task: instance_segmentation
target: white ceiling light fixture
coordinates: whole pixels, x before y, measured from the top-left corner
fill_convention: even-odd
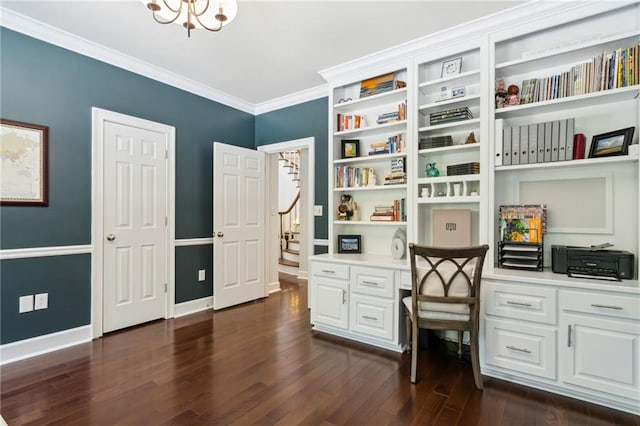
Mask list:
[[[159,23],[164,24],[176,23],[187,29],[189,38],[191,30],[201,28],[215,32],[220,31],[222,27],[230,23],[237,15],[238,7],[237,0],[151,0],[149,1],[141,0],[152,11],[154,20]]]

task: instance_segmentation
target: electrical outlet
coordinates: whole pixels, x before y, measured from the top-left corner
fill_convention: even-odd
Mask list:
[[[322,216],[323,214],[323,206],[321,205],[314,205],[314,211],[313,209],[314,215],[315,216]]]
[[[198,271],[198,281],[205,281],[205,270],[203,269]]]
[[[48,307],[48,293],[42,293],[40,294],[36,294],[35,297],[35,310],[47,309]]]
[[[19,313],[22,313],[29,312],[33,311],[34,303],[34,297],[33,295],[29,295],[27,296],[23,296],[19,297]]]

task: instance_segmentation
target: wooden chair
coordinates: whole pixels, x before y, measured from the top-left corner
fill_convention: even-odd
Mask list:
[[[478,344],[481,274],[488,245],[460,248],[444,248],[421,246],[410,243],[411,271],[412,286],[411,295],[403,298],[406,314],[407,333],[411,336],[411,382],[416,383],[418,340],[418,329],[458,330],[459,344],[459,356],[461,355],[462,335],[465,330],[470,332],[471,359],[475,384],[478,389],[483,388],[479,365]]]

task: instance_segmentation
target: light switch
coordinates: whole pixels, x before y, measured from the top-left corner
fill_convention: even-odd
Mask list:
[[[205,270],[199,270],[198,276],[198,280],[201,281],[205,281]]]
[[[29,295],[27,296],[23,296],[19,297],[19,313],[23,313],[33,311],[34,303],[34,297],[33,295]]]
[[[40,294],[36,294],[35,297],[35,310],[46,309],[48,308],[48,293],[42,293]]]
[[[313,209],[314,215],[315,216],[322,216],[323,214],[323,206],[321,205],[314,205],[314,211]]]

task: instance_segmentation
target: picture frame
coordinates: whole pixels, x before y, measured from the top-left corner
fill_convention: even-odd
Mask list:
[[[459,74],[461,73],[462,65],[462,57],[458,57],[444,61],[443,61],[442,65],[441,78],[443,78]]]
[[[341,158],[343,159],[354,158],[359,157],[359,139],[349,139],[347,140],[341,140]]]
[[[355,235],[338,235],[338,253],[361,253],[362,248],[361,239],[361,235]]]
[[[40,125],[15,121],[0,118],[0,154],[9,161],[3,161],[0,179],[0,206],[48,206],[49,185],[48,178],[48,127]]]
[[[628,154],[628,148],[633,138],[635,127],[629,127],[593,136],[588,157],[591,158],[598,158],[611,156],[626,155]]]

